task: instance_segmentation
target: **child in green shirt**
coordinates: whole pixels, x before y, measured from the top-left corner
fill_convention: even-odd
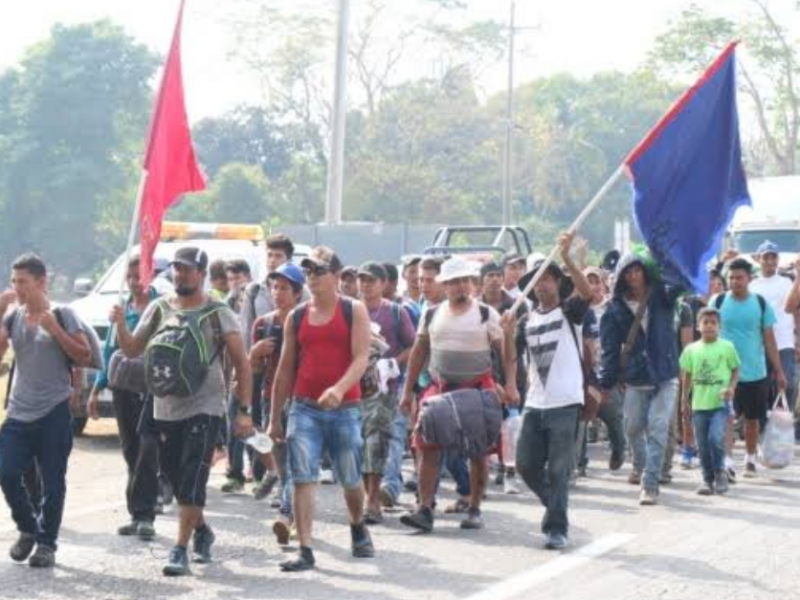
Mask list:
[[[728,491],[728,477],[724,466],[726,437],[730,403],[733,398],[739,375],[740,360],[733,343],[719,339],[721,320],[720,313],[714,308],[705,308],[698,313],[697,325],[702,336],[700,340],[687,346],[680,357],[682,384],[682,405],[687,414],[691,414],[702,465],[704,484],[697,492],[702,495],[723,494]]]

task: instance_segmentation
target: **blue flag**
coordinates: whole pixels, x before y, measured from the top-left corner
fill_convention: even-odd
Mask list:
[[[735,43],[731,43],[694,86],[685,93],[625,161],[633,187],[635,219],[642,235],[666,279],[684,288],[704,294],[708,288],[707,263],[718,253],[724,233],[737,208],[751,203],[741,157],[735,78]]]

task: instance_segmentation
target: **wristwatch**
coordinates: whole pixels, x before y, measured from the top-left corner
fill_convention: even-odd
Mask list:
[[[248,405],[239,405],[238,410],[239,414],[245,416],[252,417],[252,406]]]

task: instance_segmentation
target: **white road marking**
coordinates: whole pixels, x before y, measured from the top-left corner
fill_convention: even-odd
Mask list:
[[[631,534],[613,534],[603,537],[573,552],[561,555],[543,565],[521,573],[491,586],[484,590],[467,598],[467,600],[508,600],[522,596],[525,592],[529,592],[537,585],[561,575],[609,552],[622,545],[626,544],[637,536]]]

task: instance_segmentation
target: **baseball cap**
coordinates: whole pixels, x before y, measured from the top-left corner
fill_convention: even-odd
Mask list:
[[[327,267],[333,273],[338,273],[342,270],[343,266],[342,262],[336,254],[331,248],[324,246],[318,246],[313,248],[309,255],[301,261],[301,268],[314,267]]]
[[[341,272],[341,277],[351,277],[356,278],[358,273],[358,267],[352,265],[348,265],[343,268]]]
[[[435,280],[439,283],[445,283],[456,279],[477,277],[479,274],[479,270],[475,264],[460,256],[454,256],[443,263],[440,273]]]
[[[502,262],[502,266],[505,267],[511,264],[521,262],[524,264],[526,261],[525,257],[517,252],[512,251],[507,253],[503,257]]]
[[[357,274],[359,277],[363,276],[380,280],[385,281],[388,279],[388,275],[383,265],[374,261],[368,261],[360,266]]]
[[[305,277],[301,268],[293,263],[284,263],[268,275],[268,279],[273,279],[282,278],[288,280],[289,282],[301,287],[305,285]]]
[[[416,264],[418,264],[423,260],[423,256],[419,254],[413,254],[407,255],[402,257],[402,264],[405,269]]]
[[[504,272],[501,266],[495,262],[490,262],[483,265],[480,270],[480,275],[481,279],[490,274],[495,274],[493,273],[501,274]]]
[[[766,240],[758,247],[757,252],[758,255],[773,254],[780,254],[779,246],[775,243],[768,240]]]
[[[200,271],[205,271],[207,268],[209,260],[206,252],[199,248],[191,246],[186,246],[177,250],[172,261],[171,260],[170,265],[179,264],[189,267],[197,268]]]

